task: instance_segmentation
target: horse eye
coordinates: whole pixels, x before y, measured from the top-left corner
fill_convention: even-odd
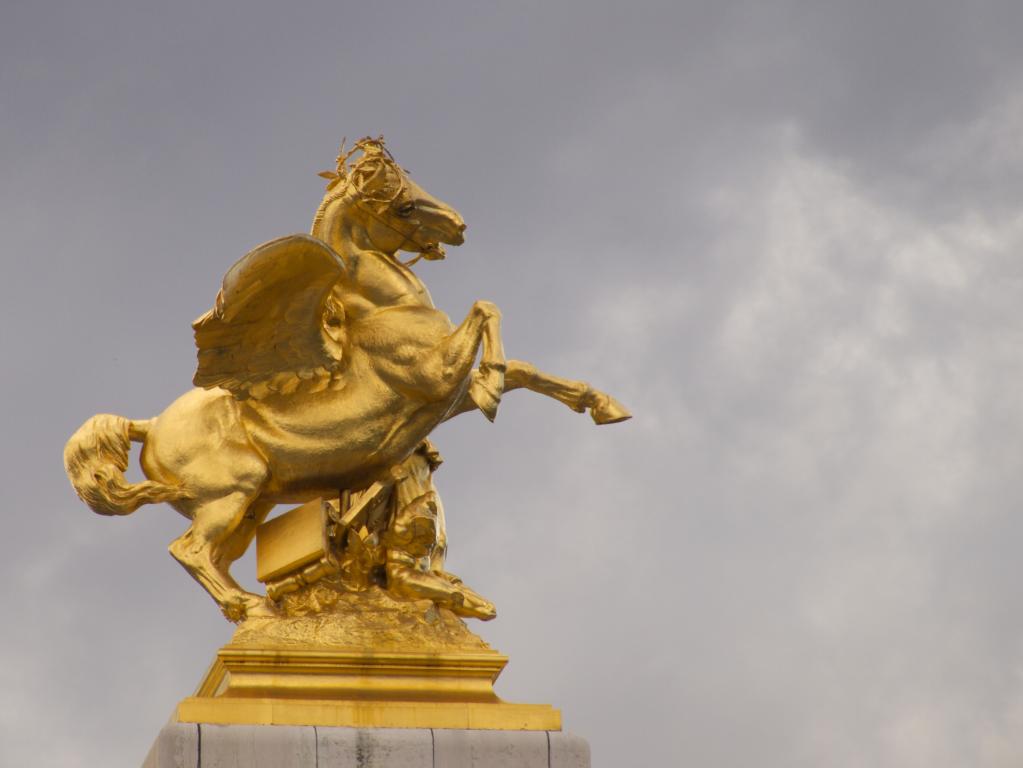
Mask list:
[[[415,209],[415,203],[412,201],[408,201],[403,203],[398,207],[396,211],[398,215],[403,217],[407,217],[411,215]]]

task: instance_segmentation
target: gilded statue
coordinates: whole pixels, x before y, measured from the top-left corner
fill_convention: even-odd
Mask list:
[[[444,569],[444,511],[432,480],[441,458],[427,437],[442,421],[475,409],[493,421],[504,391],[523,388],[549,396],[603,425],[626,420],[630,413],[612,397],[582,382],[552,376],[523,361],[505,359],[497,306],[477,300],[457,327],[433,304],[429,292],[412,268],[417,259],[444,259],[444,245],[462,245],[466,223],[454,209],[427,193],[397,164],[381,139],[364,138],[339,154],[335,169],[321,174],[328,182],[309,235],[293,234],[258,246],[228,269],[213,307],[193,323],[198,362],[192,388],[154,418],[138,421],[114,415],[94,415],[70,439],[64,452],[65,468],[77,494],[99,515],[128,515],[143,504],[166,502],[191,522],[184,534],[170,544],[169,551],[233,621],[280,615],[283,600],[325,577],[356,595],[374,584],[396,599],[427,600],[460,616],[492,619],[495,607]],[[269,569],[266,596],[244,590],[230,574],[230,565],[247,550],[275,504],[308,504],[313,525],[323,532],[322,557]],[[141,443],[140,464],[147,480],[135,484],[125,478],[131,442]],[[268,529],[267,536],[297,536],[284,524]],[[417,254],[407,262],[397,257],[401,251]]]

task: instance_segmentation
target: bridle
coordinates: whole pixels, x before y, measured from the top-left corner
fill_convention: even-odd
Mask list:
[[[445,255],[438,243],[423,243],[417,236],[424,225],[418,219],[414,227],[408,230],[401,228],[393,218],[384,216],[383,212],[392,208],[394,202],[407,191],[406,171],[400,167],[383,143],[382,138],[372,139],[367,137],[356,142],[351,150],[345,154],[343,147],[337,161],[337,179],[345,179],[353,194],[353,202],[375,221],[403,238],[403,243],[410,242],[419,249],[416,256],[406,262],[394,257],[403,266],[410,267],[421,259],[442,260]],[[384,173],[389,169],[399,182],[391,196],[375,195],[367,191],[365,180]],[[362,151],[362,155],[349,171],[345,168],[347,159],[358,150]],[[371,163],[379,167],[367,175],[365,167]]]

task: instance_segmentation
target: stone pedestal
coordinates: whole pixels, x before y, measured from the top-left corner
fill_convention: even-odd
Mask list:
[[[143,768],[590,768],[590,751],[586,740],[561,731],[357,728],[310,726],[222,725],[173,722],[164,727],[143,764]]]

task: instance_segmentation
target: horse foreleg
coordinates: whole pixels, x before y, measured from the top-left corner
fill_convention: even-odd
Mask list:
[[[539,370],[530,364],[522,361],[510,360],[507,364],[504,386],[505,391],[524,388],[550,397],[581,413],[589,410],[592,419],[598,425],[615,423],[631,418],[629,411],[610,395],[594,388],[585,382],[557,377]],[[473,408],[473,403],[465,396],[446,418],[450,418]],[[472,375],[474,380],[478,372],[474,371]]]
[[[500,331],[500,312],[495,305],[487,301],[476,301],[461,325],[445,340],[442,355],[442,362],[446,378],[461,381],[472,372],[472,378],[466,396],[489,420],[494,421],[505,386],[506,361]],[[478,371],[472,371],[472,366],[480,345],[482,350]]]
[[[253,611],[257,611],[266,602],[261,596],[245,591],[230,575],[228,568],[231,561],[223,556],[233,554],[220,550],[224,544],[231,545],[252,500],[251,496],[241,492],[235,493],[196,505],[191,511],[192,523],[186,532],[169,546],[170,553],[219,605],[227,618],[232,621],[240,621]]]

